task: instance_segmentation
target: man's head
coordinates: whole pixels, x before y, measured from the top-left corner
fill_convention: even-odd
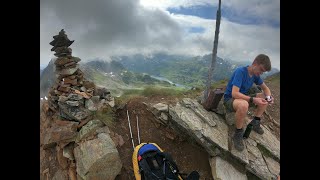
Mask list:
[[[252,64],[254,72],[254,74],[259,75],[267,71],[270,71],[271,69],[271,62],[268,56],[264,54],[259,54],[254,60]]]

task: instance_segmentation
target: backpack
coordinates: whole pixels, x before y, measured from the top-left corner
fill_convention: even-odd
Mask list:
[[[183,180],[179,173],[179,170],[176,164],[172,158],[170,154],[162,151],[159,146],[154,143],[142,143],[136,147],[133,154],[133,162],[136,180]]]
[[[222,88],[217,88],[213,90],[211,90],[209,91],[208,98],[205,100],[204,100],[203,104],[202,104],[204,108],[208,111],[210,111],[210,110],[214,112],[216,112],[218,107],[218,105],[224,94],[224,92]]]

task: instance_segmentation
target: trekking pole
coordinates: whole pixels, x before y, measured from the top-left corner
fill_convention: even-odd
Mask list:
[[[133,147],[134,150],[134,143],[132,134],[130,121],[129,118],[128,110],[127,109],[127,114],[129,126],[130,134]]]
[[[136,115],[137,123],[137,127],[138,137],[138,141],[140,145],[140,139],[139,128],[138,119],[138,115]]]

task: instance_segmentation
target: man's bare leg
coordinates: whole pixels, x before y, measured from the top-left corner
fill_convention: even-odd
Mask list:
[[[246,117],[249,105],[247,101],[240,99],[235,99],[233,102],[233,107],[235,110],[235,121],[236,129],[233,138],[234,145],[237,150],[239,151],[243,151],[244,147],[243,140],[243,129],[245,118]]]
[[[258,105],[256,109],[254,115],[255,115],[254,119],[249,123],[253,125],[253,130],[259,134],[261,134],[261,136],[264,132],[265,131],[261,128],[260,123],[261,125],[260,121],[262,116],[264,112],[267,108],[268,104],[264,105]],[[261,98],[265,98],[264,94],[262,93],[257,93],[256,97]]]

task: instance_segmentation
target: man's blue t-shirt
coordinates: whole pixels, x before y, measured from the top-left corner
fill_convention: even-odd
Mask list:
[[[249,75],[247,67],[249,66],[244,66],[246,67],[238,67],[234,72],[232,75],[232,76],[227,85],[226,90],[224,94],[224,101],[226,101],[232,98],[232,89],[233,85],[239,87],[239,91],[243,94],[247,94],[247,93],[254,83],[257,85],[261,85],[263,82],[263,81],[260,76],[251,75],[253,76],[251,78]]]

